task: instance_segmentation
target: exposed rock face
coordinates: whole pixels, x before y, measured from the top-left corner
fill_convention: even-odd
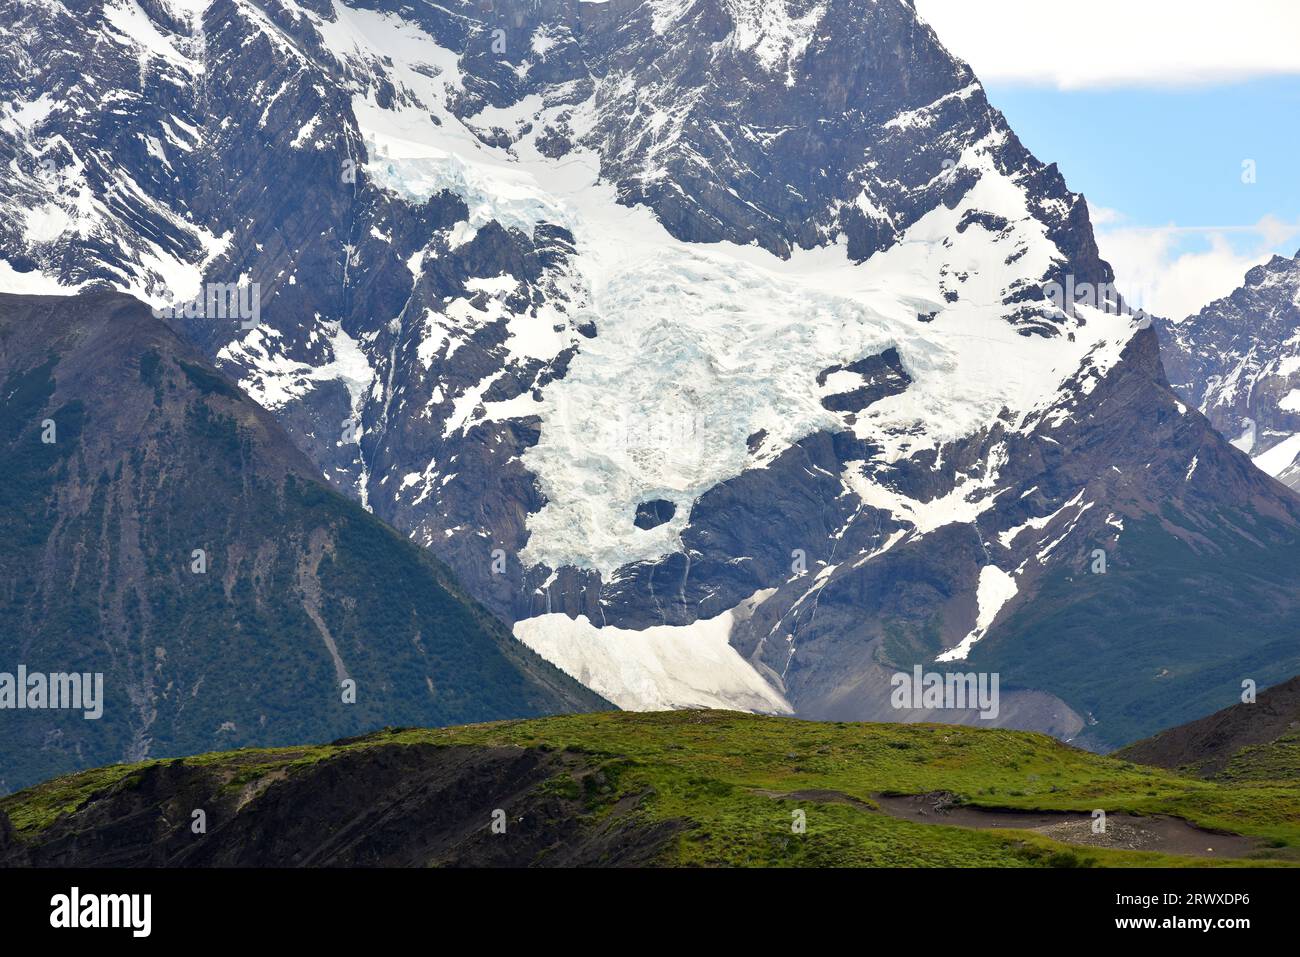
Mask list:
[[[572,674],[704,688],[740,667],[755,669],[799,715],[985,718],[892,710],[889,676],[913,666],[999,668],[1007,706],[998,718],[1108,747],[1212,707],[1247,667],[1265,682],[1300,670],[1276,637],[1292,621],[1297,500],[1258,473],[1167,388],[1152,331],[1105,296],[1065,309],[1044,287],[1107,288],[1113,272],[1098,256],[1083,198],[1023,148],[967,66],[953,58],[905,0],[701,0],[695,3],[549,0],[500,11],[486,0],[431,5],[215,0],[192,17],[150,0],[147,31],[107,0],[72,15],[62,7],[13,7],[0,86],[16,103],[0,124],[0,145],[27,175],[0,187],[0,250],[11,285],[104,279],[156,302],[192,295],[202,282],[259,282],[258,325],[194,315],[174,323],[281,421],[330,481],[448,563],[472,594],[512,624],[543,618],[555,662]],[[641,631],[613,647],[590,625]]]
[[[657,527],[672,519],[677,508],[673,502],[662,499],[655,499],[638,504],[634,521],[636,527],[647,530]]]
[[[0,447],[5,463],[0,528],[0,629],[4,635],[2,672],[103,674],[96,719],[83,707],[18,711],[6,701],[0,751],[0,791],[98,763],[351,734],[401,719],[439,724],[605,708],[607,704],[533,655],[458,587],[445,567],[323,483],[271,414],[254,404],[140,303],[120,293],[102,292],[70,297],[0,296]]]
[[[1180,322],[1162,322],[1160,327],[1170,379],[1176,389],[1201,410],[1234,445],[1251,456],[1258,466],[1293,488],[1300,487],[1300,323],[1300,252],[1294,259],[1275,256],[1267,263],[1250,269],[1241,288]]]
[[[996,428],[975,447],[950,451],[959,462],[999,461],[997,502],[967,522],[950,522],[921,536],[885,524],[874,535],[866,521],[853,522],[838,546],[851,558],[838,564],[829,552],[818,580],[795,579],[767,599],[733,638],[745,654],[778,676],[803,713],[825,719],[889,719],[889,703],[869,693],[897,669],[932,659],[959,642],[985,597],[991,568],[1009,570],[1017,588],[994,629],[971,646],[967,668],[1001,673],[1004,700],[1010,689],[1019,719],[1006,714],[1006,724],[1049,729],[1097,748],[1116,743],[1097,720],[1106,697],[1117,692],[1145,701],[1139,716],[1115,716],[1117,731],[1160,721],[1159,714],[1201,714],[1226,698],[1254,666],[1267,662],[1268,682],[1279,679],[1300,650],[1250,621],[1293,621],[1297,608],[1274,590],[1291,572],[1273,568],[1261,579],[1256,557],[1297,555],[1295,501],[1193,412],[1181,411],[1162,380],[1154,333],[1148,329],[1132,339],[1119,366],[1088,395],[1071,397],[1068,419],[1048,409],[1027,433]],[[1199,682],[1178,681],[1172,674],[1174,663],[1194,659],[1207,669]],[[869,543],[897,535],[898,543],[864,561]],[[1058,697],[1021,702],[1016,692],[1051,688]],[[957,717],[972,724],[980,720],[972,709]]]
[[[108,789],[30,842],[4,832],[9,822],[0,812],[0,864],[7,866],[76,867],[218,867],[639,866],[647,864],[681,830],[671,823],[650,826],[637,819],[635,801],[616,809],[598,826],[583,818],[582,783],[595,790],[602,774],[595,760],[580,754],[505,747],[384,746],[380,734],[374,747],[345,752],[311,767],[269,773],[242,787],[229,785],[237,764],[220,768],[177,762],[152,765],[131,781]],[[508,839],[490,829],[495,809],[510,808]],[[193,808],[204,808],[206,833],[196,836],[190,828]],[[578,782],[573,796],[543,785],[566,779]]]
[[[841,412],[860,412],[881,399],[903,393],[913,381],[903,366],[896,349],[889,349],[879,355],[869,356],[845,366],[833,366],[821,372],[816,379],[820,386],[825,386],[829,377],[836,373],[846,372],[859,376],[862,384],[853,383],[849,391],[828,395],[822,399],[822,405],[829,410]]]

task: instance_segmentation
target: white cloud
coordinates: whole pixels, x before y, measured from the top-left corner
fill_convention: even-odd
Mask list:
[[[1097,206],[1089,203],[1088,207],[1091,221],[1094,227],[1098,228],[1118,223],[1124,220],[1123,214],[1116,210],[1107,207]]]
[[[916,7],[950,51],[968,61],[982,80],[1073,89],[1126,86],[1192,86],[1283,74],[1300,74],[1300,2],[1289,0],[1000,0],[916,0]]]
[[[1116,211],[1092,208],[1100,254],[1115,268],[1117,288],[1132,305],[1177,322],[1196,312],[1210,302],[1228,294],[1243,283],[1245,273],[1300,236],[1300,224],[1287,224],[1269,216],[1250,226],[1188,226],[1137,227],[1124,225],[1124,217]]]

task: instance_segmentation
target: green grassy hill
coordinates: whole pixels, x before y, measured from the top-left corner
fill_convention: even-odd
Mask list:
[[[1239,703],[1188,723],[1167,729],[1149,738],[1132,743],[1116,753],[1115,757],[1144,764],[1173,769],[1201,777],[1235,781],[1250,780],[1283,780],[1300,781],[1300,676],[1261,691],[1257,700]]]
[[[1278,866],[1300,863],[1300,783],[1294,778],[1209,781],[1083,752],[1040,734],[956,726],[823,723],[710,711],[598,713],[428,730],[391,730],[325,746],[216,753],[180,760],[107,768],[59,778],[0,801],[0,862],[23,864],[220,865],[433,865],[642,864],[704,866],[1124,866],[1224,864]],[[1243,834],[1250,849],[1232,861],[1143,850],[1052,838],[1071,831],[990,828],[998,814],[979,815],[978,808],[1070,811],[1086,835],[1089,812],[1103,808],[1111,821],[1166,822],[1214,846],[1228,839],[1185,826]],[[940,795],[928,824],[882,811],[888,795]],[[194,808],[205,809],[208,833],[195,836],[189,826]],[[955,806],[954,820],[981,819],[975,826],[949,826],[943,805]],[[803,812],[807,829],[796,832],[797,812]],[[492,833],[496,811],[506,833]]]

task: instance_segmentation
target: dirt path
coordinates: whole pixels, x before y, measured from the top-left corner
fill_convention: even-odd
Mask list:
[[[786,793],[762,792],[768,796],[791,800],[847,804],[872,813],[880,813],[914,822],[980,829],[1015,829],[1032,831],[1065,844],[1121,850],[1152,851],[1174,855],[1216,859],[1243,859],[1259,849],[1259,843],[1253,838],[1204,830],[1179,818],[1160,815],[1146,817],[1120,812],[1106,814],[1104,833],[1094,833],[1091,813],[988,809],[955,804],[953,795],[942,793],[908,796],[871,795],[880,811],[852,796],[834,790],[806,790]]]
[[[1155,851],[1168,854],[1219,859],[1244,858],[1258,848],[1254,839],[1238,835],[1216,833],[1197,827],[1182,819],[1160,815],[1146,817],[1120,812],[1106,814],[1104,833],[1094,833],[1091,813],[999,810],[949,805],[949,795],[928,794],[917,796],[872,796],[882,811],[894,817],[925,823],[943,824],[981,829],[1012,829],[1030,830],[1063,843],[1124,850]]]

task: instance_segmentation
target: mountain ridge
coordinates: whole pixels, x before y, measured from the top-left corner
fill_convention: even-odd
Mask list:
[[[5,584],[1,608],[6,672],[103,674],[104,695],[96,721],[68,710],[5,710],[6,734],[0,744],[4,790],[109,758],[125,759],[290,740],[312,733],[357,733],[404,714],[438,723],[608,706],[602,700],[536,658],[460,589],[446,568],[325,485],[273,417],[227,381],[142,304],[119,292],[91,291],[72,298],[0,295],[0,406],[6,464],[1,555]]]
[[[1240,287],[1179,322],[1162,321],[1159,326],[1171,377],[1177,390],[1204,412],[1233,445],[1250,454],[1259,467],[1294,489],[1300,485],[1300,468],[1295,463],[1300,453],[1300,418],[1297,414],[1300,380],[1300,251],[1291,259],[1276,255],[1247,271]]]

